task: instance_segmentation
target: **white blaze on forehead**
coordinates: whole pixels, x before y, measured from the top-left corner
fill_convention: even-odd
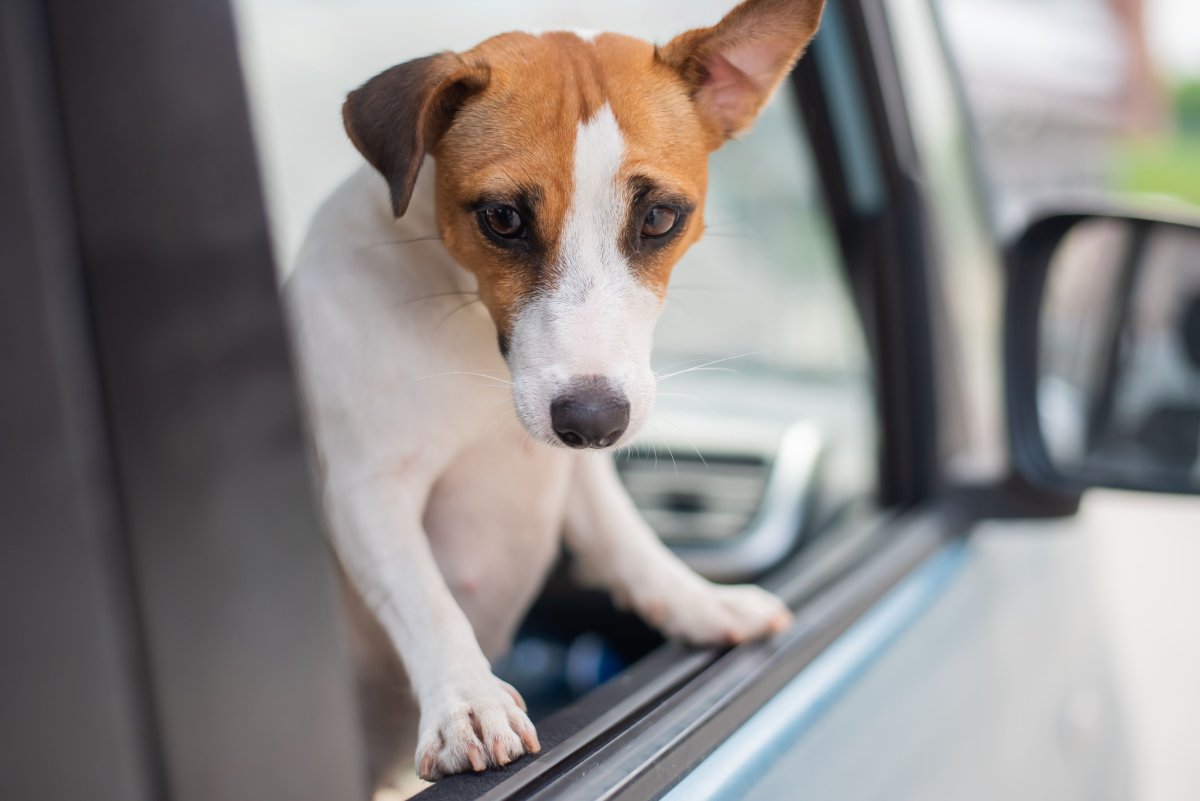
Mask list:
[[[554,263],[548,265],[552,286],[529,301],[517,314],[512,331],[510,357],[518,410],[527,424],[576,378],[587,376],[603,376],[630,399],[632,410],[631,432],[648,411],[654,388],[649,362],[652,332],[660,310],[660,298],[638,279],[621,248],[632,196],[619,174],[625,154],[625,141],[611,108],[607,104],[578,126],[574,149],[572,199],[564,220]]]
[[[547,298],[563,335],[580,341],[562,343],[563,350],[578,350],[567,359],[581,375],[595,374],[609,376],[629,367],[629,362],[649,359],[650,335],[659,305],[657,297],[638,280],[621,247],[631,200],[630,189],[619,176],[625,153],[624,138],[610,106],[605,105],[578,127],[574,151],[572,200],[565,219],[557,259],[557,284]]]
[[[628,190],[619,184],[618,175],[625,152],[624,139],[610,107],[606,104],[590,119],[578,126],[574,152],[572,201],[567,213],[562,234],[558,266],[564,283],[632,277],[629,266],[620,248],[620,240],[627,210]]]

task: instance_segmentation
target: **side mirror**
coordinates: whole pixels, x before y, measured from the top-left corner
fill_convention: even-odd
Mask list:
[[[1175,493],[1200,493],[1200,226],[1104,214],[1047,216],[1030,226],[1009,252],[1005,355],[1009,431],[1014,467],[1028,483],[1047,490],[1069,492],[1095,486]]]

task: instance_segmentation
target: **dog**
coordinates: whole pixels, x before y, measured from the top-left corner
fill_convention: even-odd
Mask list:
[[[620,484],[608,453],[634,439],[652,411],[656,386],[650,363],[652,336],[673,266],[702,233],[708,154],[749,126],[818,30],[824,0],[745,0],[713,27],[688,31],[660,46],[618,34],[505,33],[462,53],[444,52],[391,67],[348,94],[342,113],[349,138],[367,162],[327,199],[316,215],[284,292],[293,328],[328,527],[350,600],[371,771],[382,780],[401,769],[415,749],[416,772],[426,779],[502,766],[540,747],[518,692],[492,674],[489,660],[503,652],[559,552],[561,538],[590,578],[666,635],[696,644],[731,644],[776,633],[788,625],[791,613],[778,598],[754,586],[716,586],[689,570],[651,531]]]

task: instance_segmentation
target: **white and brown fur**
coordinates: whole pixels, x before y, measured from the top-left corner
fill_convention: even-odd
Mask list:
[[[550,413],[552,402],[590,385],[628,404],[623,434],[596,444],[617,448],[633,439],[651,412],[656,387],[650,365],[651,339],[673,265],[702,232],[707,154],[747,127],[817,30],[823,0],[747,0],[714,27],[687,32],[661,47],[618,34],[503,33],[462,54],[444,53],[394,66],[349,95],[344,110],[347,132],[369,163],[344,183],[319,209],[286,290],[301,362],[331,536],[357,615],[355,636],[373,769],[380,779],[410,759],[415,734],[417,772],[426,778],[502,765],[540,747],[519,695],[493,675],[489,664],[507,645],[559,550],[560,535],[590,577],[664,633],[694,643],[731,643],[776,632],[790,620],[784,604],[755,586],[715,586],[689,570],[656,538],[621,487],[607,453],[563,448]],[[480,213],[491,204],[512,205],[527,226],[520,242],[489,235]],[[646,215],[655,207],[670,209],[676,227],[660,239],[642,236]]]

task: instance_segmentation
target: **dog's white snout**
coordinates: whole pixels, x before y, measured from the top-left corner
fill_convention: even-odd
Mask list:
[[[630,403],[626,394],[603,377],[593,375],[573,379],[565,390],[550,403],[550,414],[552,427],[560,442],[572,448],[608,448],[618,441],[628,428],[630,417]]]

